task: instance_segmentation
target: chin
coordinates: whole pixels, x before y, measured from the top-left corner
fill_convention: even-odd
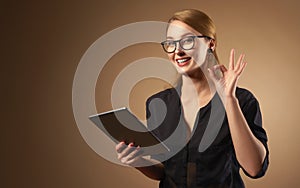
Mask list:
[[[195,67],[191,67],[184,69],[181,68],[181,70],[177,70],[178,73],[182,75],[189,75],[191,77],[198,77],[200,73],[201,76],[203,74],[203,70],[198,66]]]
[[[195,69],[183,68],[179,67],[181,68],[177,68],[177,72],[182,75],[188,75],[193,73],[198,69],[200,68]]]

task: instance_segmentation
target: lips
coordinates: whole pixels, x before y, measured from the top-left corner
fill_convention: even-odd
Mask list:
[[[185,57],[187,58],[182,58],[176,59],[176,61],[178,65],[178,66],[182,67],[188,64],[189,63],[191,58],[189,57]]]

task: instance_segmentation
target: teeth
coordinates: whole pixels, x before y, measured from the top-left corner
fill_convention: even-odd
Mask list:
[[[177,62],[179,63],[183,63],[187,61],[188,60],[190,59],[187,58],[185,59],[178,59]]]

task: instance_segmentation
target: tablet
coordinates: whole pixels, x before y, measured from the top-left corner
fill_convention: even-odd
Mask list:
[[[169,148],[156,136],[131,112],[125,107],[117,109],[113,110],[90,116],[89,115],[89,119],[102,131],[111,139],[116,143],[124,141],[127,145],[132,142],[135,146],[139,146],[142,148],[144,155],[163,153],[169,151]]]

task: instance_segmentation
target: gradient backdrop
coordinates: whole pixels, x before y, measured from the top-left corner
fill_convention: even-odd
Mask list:
[[[247,67],[239,82],[240,86],[250,89],[256,96],[260,102],[264,120],[264,126],[269,135],[270,165],[267,174],[262,179],[254,180],[243,177],[248,188],[267,187],[278,188],[299,186],[300,150],[299,141],[299,78],[300,6],[300,2],[295,0],[277,1],[232,1],[204,1],[200,0],[186,1],[169,0],[163,1],[130,0],[126,1],[64,1],[2,1],[0,6],[1,22],[1,76],[2,86],[1,93],[2,99],[1,128],[1,186],[6,187],[15,187],[46,188],[50,187],[97,188],[133,187],[156,188],[158,183],[145,177],[134,169],[113,164],[105,160],[91,149],[81,136],[74,119],[72,108],[72,87],[75,71],[82,56],[91,44],[104,34],[122,25],[139,21],[167,21],[173,12],[185,8],[194,8],[202,10],[212,17],[216,24],[219,39],[218,50],[221,61],[227,66],[230,48],[235,48],[238,53],[246,52]],[[96,90],[96,104],[99,111],[108,110],[110,106],[110,90],[114,77],[125,66],[137,59],[150,56],[166,57],[158,44],[140,44],[124,49],[113,57],[100,75]],[[158,79],[145,79],[136,85],[130,95],[130,106],[141,118],[144,114],[144,100],[153,93],[164,88],[167,84]]]

